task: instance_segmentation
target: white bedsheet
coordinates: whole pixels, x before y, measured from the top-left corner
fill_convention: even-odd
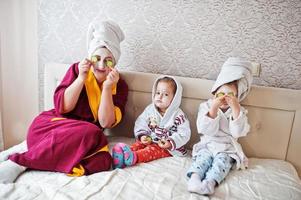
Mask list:
[[[61,173],[56,173],[36,171],[29,171],[20,176],[17,182],[13,184],[0,185],[0,199],[26,199],[30,200],[35,199],[39,200],[54,199],[62,200],[73,199],[176,199],[208,199],[208,197],[190,193],[186,191],[186,186],[185,171],[191,163],[191,158],[165,158],[163,159],[125,169],[99,173],[93,175],[80,177],[69,177]],[[278,200],[290,199],[301,200],[301,183],[293,167],[288,163],[284,161],[263,159],[250,159],[250,165],[249,169],[242,171],[232,171],[223,183],[216,189],[216,193],[209,198],[213,199],[280,199]]]
[[[281,200],[292,199],[301,200],[301,182],[293,166],[287,162],[279,160],[250,158],[249,169],[241,171],[232,171],[216,190],[215,194],[209,197],[187,192],[186,187],[186,171],[191,163],[191,158],[170,157],[124,169],[98,173],[89,176],[75,177],[69,177],[64,174],[60,173],[37,171],[28,171],[20,176],[15,184],[0,184],[0,199],[48,200],[49,199],[67,200],[72,199],[80,200],[85,199],[122,199],[126,200],[143,199],[182,199],[186,200],[201,199],[244,199],[248,200],[253,199],[277,199]]]

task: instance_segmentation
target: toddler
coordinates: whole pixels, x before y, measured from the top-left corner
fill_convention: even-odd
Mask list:
[[[188,191],[206,195],[214,193],[215,186],[222,182],[229,172],[233,164],[236,163],[237,168],[243,168],[247,167],[247,159],[240,145],[237,140],[239,137],[246,136],[249,131],[250,127],[248,123],[247,112],[239,103],[242,99],[244,99],[250,90],[252,79],[251,68],[251,64],[247,61],[241,58],[235,58],[231,57],[225,62],[217,79],[212,89],[213,98],[205,102],[200,104],[197,119],[197,128],[199,133],[203,134],[201,141],[194,145],[192,154],[193,158],[192,164],[187,173],[189,179],[188,184]]]
[[[134,165],[138,163],[147,162],[158,159],[171,156],[184,156],[188,153],[184,146],[189,141],[191,133],[189,122],[185,114],[179,107],[181,103],[182,87],[180,83],[174,78],[170,76],[160,76],[155,82],[153,88],[152,103],[146,107],[144,111],[137,119],[135,123],[134,131],[136,142],[130,146],[123,143],[116,144],[113,148],[113,168],[122,168]]]

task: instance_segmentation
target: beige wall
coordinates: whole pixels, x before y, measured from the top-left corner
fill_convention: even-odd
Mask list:
[[[13,145],[17,142],[24,140],[29,125],[34,116],[38,114],[38,77],[37,32],[37,0],[0,0],[0,21],[1,27],[0,31],[1,51],[0,57],[1,75],[1,91],[2,89],[1,99],[2,121],[4,140],[4,147],[7,148]]]

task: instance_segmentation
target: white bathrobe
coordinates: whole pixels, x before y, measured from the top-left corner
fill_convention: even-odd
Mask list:
[[[230,108],[224,113],[219,108],[216,119],[213,119],[207,116],[212,103],[212,99],[210,99],[206,102],[200,104],[198,113],[197,124],[198,133],[203,134],[200,142],[194,145],[193,150],[193,156],[197,155],[200,149],[206,148],[215,155],[220,152],[228,153],[236,162],[238,168],[244,169],[248,164],[248,160],[243,151],[241,146],[237,140],[240,137],[246,136],[250,129],[246,115],[247,111],[240,105],[240,113],[238,118],[234,120],[231,115],[233,110]],[[230,57],[223,65],[219,74],[211,91],[214,95],[220,86],[236,80],[238,87],[238,100],[241,101],[247,96],[251,89],[252,79],[252,65],[248,60],[238,57]]]
[[[179,107],[181,103],[182,93],[182,87],[180,83],[173,77],[167,76],[175,80],[177,86],[177,90],[172,101],[170,105],[162,117],[153,103],[147,106],[143,112],[137,119],[135,123],[134,132],[136,138],[140,138],[142,135],[146,135],[150,136],[155,144],[161,140],[167,140],[171,142],[172,148],[168,151],[174,156],[183,156],[187,154],[187,151],[184,146],[189,140],[191,135],[190,125],[188,119],[183,111]],[[165,77],[161,75],[155,82],[152,93],[152,98],[154,97],[155,91],[155,86],[159,78]]]
[[[202,134],[200,142],[194,145],[193,149],[192,156],[196,156],[201,149],[208,149],[214,156],[218,153],[222,152],[226,153],[235,160],[237,164],[237,168],[244,169],[247,165],[248,160],[243,151],[241,145],[237,141],[238,137],[246,136],[250,129],[248,122],[247,115],[246,117],[247,111],[241,105],[238,119],[233,120],[232,115],[232,111],[230,107],[224,114],[219,108],[216,119],[213,119],[207,116],[210,109],[212,103],[212,99],[207,100],[209,101],[200,104],[198,113],[197,122],[197,127],[198,133]]]

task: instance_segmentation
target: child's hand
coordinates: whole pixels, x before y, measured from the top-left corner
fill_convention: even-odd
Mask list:
[[[109,73],[106,78],[106,79],[103,84],[103,87],[111,88],[114,83],[115,85],[118,81],[119,79],[119,73],[116,68],[110,68],[111,71]]]
[[[161,148],[166,149],[170,149],[171,147],[171,143],[169,141],[165,140],[161,140],[158,142],[158,146]]]
[[[225,98],[225,100],[232,110],[233,114],[233,118],[236,119],[239,115],[240,109],[240,105],[237,97],[233,96],[226,95]]]
[[[218,108],[222,105],[225,100],[225,97],[227,96],[222,96],[218,97],[215,97],[212,102],[212,107],[217,108]]]
[[[92,62],[86,58],[84,59],[80,62],[78,66],[79,70],[79,73],[78,78],[79,78],[83,81],[85,81],[87,79],[88,73],[90,69],[91,65],[92,67]]]
[[[233,96],[225,95],[225,99],[227,103],[231,108],[231,109],[235,108],[239,108],[239,102],[237,98],[238,97]]]
[[[221,97],[216,97],[213,99],[211,107],[208,113],[208,115],[209,117],[214,119],[215,118],[216,118],[219,107],[222,105],[225,100],[225,96],[219,96]]]
[[[151,144],[152,142],[152,138],[149,136],[144,135],[140,137],[140,139],[141,143],[147,145],[147,144]]]

